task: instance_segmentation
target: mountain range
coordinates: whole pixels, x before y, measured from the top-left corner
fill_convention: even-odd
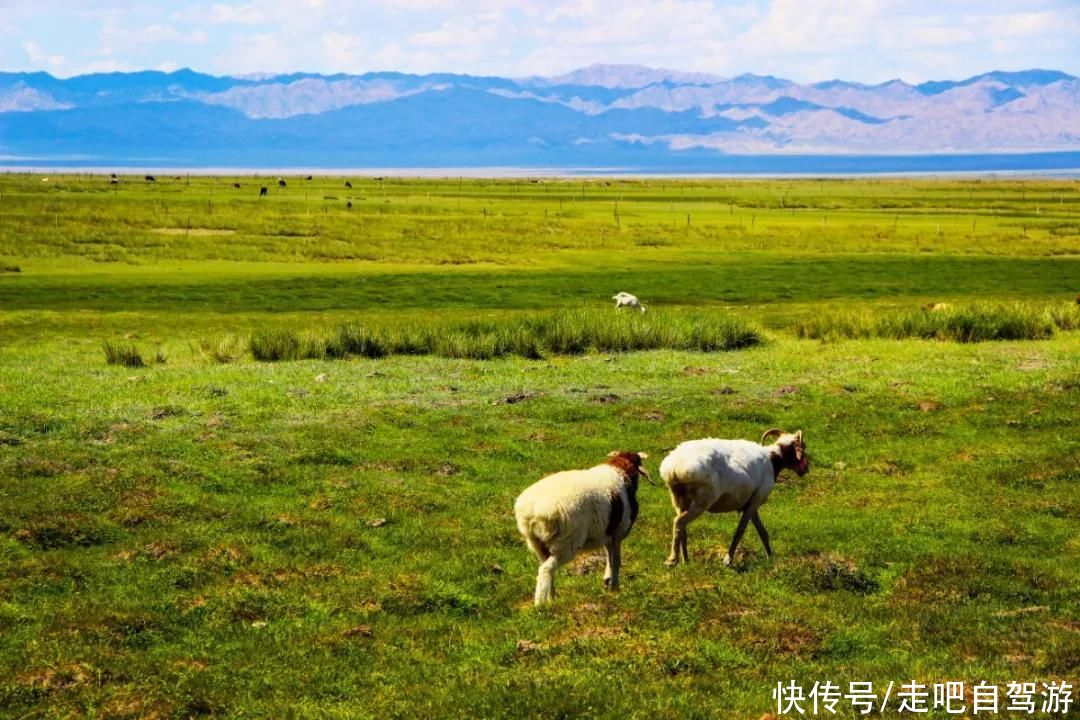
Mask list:
[[[961,80],[909,84],[898,80],[872,85],[835,80],[810,84],[751,74],[728,77],[627,65],[595,65],[560,76],[517,78],[379,72],[356,75],[298,74],[221,77],[190,71],[93,74],[62,79],[43,73],[0,73],[0,163],[7,165],[68,165],[266,167],[608,167],[705,170],[784,170],[1027,169],[1080,166],[1080,78],[1055,70],[995,71]]]

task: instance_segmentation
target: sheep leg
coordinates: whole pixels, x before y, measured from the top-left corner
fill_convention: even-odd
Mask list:
[[[745,531],[747,525],[754,511],[746,510],[741,515],[738,525],[734,534],[727,554],[724,559],[725,566],[730,566],[733,561],[737,547]]]
[[[534,605],[540,605],[554,600],[555,592],[554,578],[555,572],[560,563],[557,555],[551,555],[541,564],[538,572],[537,583],[534,598]]]
[[[604,585],[608,590],[615,591],[619,590],[619,573],[621,565],[621,544],[619,540],[613,539],[606,545],[607,561],[604,578]]]
[[[751,515],[751,520],[762,542],[767,555],[771,559],[773,552],[770,543],[768,533],[760,517],[758,510],[755,508]]]
[[[673,537],[671,553],[665,563],[670,566],[678,565],[680,553],[683,561],[688,562],[688,535],[686,526],[704,512],[707,506],[699,501],[691,501],[687,507],[677,514],[673,524]]]

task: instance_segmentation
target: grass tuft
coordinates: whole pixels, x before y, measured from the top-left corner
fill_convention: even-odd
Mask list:
[[[633,315],[608,311],[564,310],[529,318],[403,326],[388,328],[347,325],[322,335],[314,332],[305,334],[280,329],[261,331],[251,337],[250,348],[254,359],[264,361],[360,357],[377,358],[393,355],[433,355],[446,358],[484,360],[513,356],[538,360],[546,355],[579,355],[590,351],[607,353],[665,349],[708,352],[735,350],[759,344],[764,340],[759,330],[743,320],[715,313]]]
[[[217,336],[209,339],[203,339],[198,342],[195,349],[203,358],[219,364],[228,364],[238,359],[244,353],[244,341],[235,335],[229,334]]]
[[[127,367],[136,368],[144,367],[145,363],[139,351],[135,345],[130,343],[113,342],[108,340],[102,342],[102,347],[107,364],[112,365],[119,365]]]
[[[1005,304],[978,303],[969,306],[951,307],[939,310],[919,310],[889,315],[879,315],[866,311],[856,311],[816,316],[809,319],[797,321],[792,328],[798,338],[829,340],[867,338],[885,338],[894,339],[917,338],[967,343],[1000,340],[1040,340],[1050,338],[1056,329],[1072,329],[1080,320],[1080,313],[1071,311],[1068,307],[1047,309],[1021,303]]]

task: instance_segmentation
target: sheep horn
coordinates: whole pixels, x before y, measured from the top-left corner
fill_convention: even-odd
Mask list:
[[[640,474],[644,476],[650,485],[659,486],[660,484],[652,479],[651,476],[645,467],[642,465],[638,467]]]
[[[775,434],[786,434],[786,430],[779,428],[771,428],[764,433],[761,438],[760,443],[764,444],[766,439],[771,436]]]

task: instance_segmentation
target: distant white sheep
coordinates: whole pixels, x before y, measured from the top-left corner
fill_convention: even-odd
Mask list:
[[[523,491],[516,501],[514,508],[518,529],[540,562],[534,599],[536,605],[552,601],[555,595],[554,576],[558,567],[569,562],[582,550],[605,548],[608,556],[603,584],[610,590],[618,590],[621,559],[621,542],[629,533],[638,515],[637,491],[639,475],[649,476],[642,463],[648,455],[643,453],[611,452],[605,463],[586,470],[564,471],[547,476]]]
[[[744,440],[726,440],[710,438],[684,442],[674,449],[661,463],[660,472],[669,489],[676,512],[671,550],[667,565],[689,560],[687,545],[687,525],[706,511],[718,513],[739,511],[741,516],[724,561],[725,565],[730,565],[748,522],[752,522],[762,541],[767,555],[773,556],[768,534],[757,510],[767,499],[781,471],[789,468],[801,476],[809,471],[809,461],[801,431],[791,434],[775,427],[763,434],[761,442],[773,435],[779,435],[772,445],[763,445]]]
[[[647,312],[647,308],[640,301],[636,296],[625,292],[620,292],[611,298],[616,301],[615,308],[617,310],[623,307],[627,307],[639,309],[641,313]]]

